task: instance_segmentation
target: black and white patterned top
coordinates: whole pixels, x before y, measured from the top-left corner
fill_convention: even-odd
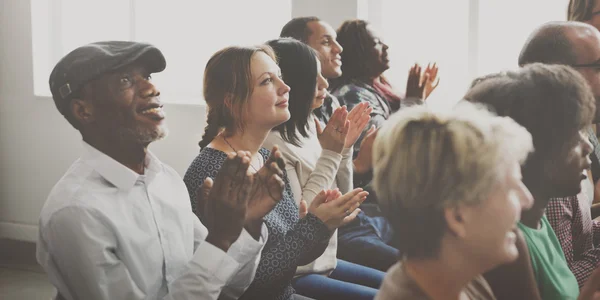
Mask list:
[[[291,285],[291,281],[295,273],[297,266],[308,264],[320,256],[327,246],[331,233],[323,222],[310,213],[304,219],[299,219],[299,209],[294,200],[286,173],[284,173],[285,190],[282,199],[269,214],[265,216],[264,221],[268,229],[268,239],[264,247],[254,281],[240,299],[254,300],[258,299],[271,300],[290,300],[294,290]],[[188,169],[184,177],[184,181],[190,195],[190,199],[196,199],[196,192],[201,183],[208,177],[215,178],[226,159],[226,153],[212,148],[203,148]],[[262,148],[258,151],[263,157],[266,162],[270,152],[266,149]],[[192,206],[195,214],[199,216],[195,201],[192,200]]]

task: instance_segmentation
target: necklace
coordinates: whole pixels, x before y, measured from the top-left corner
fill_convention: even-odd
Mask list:
[[[237,151],[228,141],[224,136],[221,136],[222,138],[225,142],[233,151],[237,153]],[[256,172],[258,172],[258,170],[252,165],[252,161],[251,160],[250,164],[249,164],[252,169]]]

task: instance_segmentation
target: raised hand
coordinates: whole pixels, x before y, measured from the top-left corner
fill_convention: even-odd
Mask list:
[[[340,154],[343,149],[346,141],[346,137],[350,128],[350,122],[347,120],[348,114],[346,107],[342,106],[335,110],[327,125],[322,129],[319,121],[315,117],[315,124],[319,141],[323,149],[326,149]]]
[[[272,210],[282,198],[285,185],[283,179],[283,170],[285,167],[285,162],[282,157],[282,155],[277,146],[273,146],[270,156],[261,169],[252,175],[253,183],[251,194],[248,204],[248,211],[246,217],[246,229],[253,235],[259,233],[264,216]]]
[[[357,173],[362,174],[366,173],[372,169],[372,164],[373,160],[372,155],[372,147],[378,131],[376,127],[373,124],[367,132],[360,145],[360,148],[357,157],[353,160],[354,166],[354,171]]]
[[[208,234],[206,241],[221,249],[226,252],[229,248],[238,238],[245,224],[246,220],[247,206],[250,193],[253,183],[253,179],[248,173],[248,168],[250,164],[250,158],[247,152],[240,151],[237,153],[230,153],[214,181],[210,177],[206,179],[198,191],[196,200],[198,207],[201,212],[201,220],[208,230]]]
[[[346,149],[354,145],[368,123],[371,117],[370,116],[372,109],[367,102],[362,102],[355,106],[349,113],[347,118],[350,123],[350,126],[346,138],[344,146]]]
[[[416,64],[410,68],[408,77],[407,82],[406,93],[406,97],[410,97],[423,98],[424,94],[425,84],[421,84],[422,80],[421,75],[422,77],[422,71],[421,67],[417,64]],[[428,78],[429,74],[425,74],[425,82]]]
[[[426,68],[423,72],[421,79],[421,85],[424,85],[424,92],[423,99],[427,99],[433,90],[435,90],[439,84],[440,80],[438,76],[438,68],[436,63],[432,64],[434,65],[428,64]]]
[[[308,212],[316,216],[332,231],[354,220],[360,211],[359,206],[365,200],[369,193],[358,188],[342,196],[339,190],[329,191],[321,191],[314,199],[310,205]]]

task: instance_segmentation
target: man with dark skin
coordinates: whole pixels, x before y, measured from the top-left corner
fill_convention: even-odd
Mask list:
[[[58,62],[50,77],[50,86],[57,109],[82,135],[84,154],[72,166],[52,190],[41,212],[37,256],[38,260],[57,289],[59,299],[237,299],[251,283],[268,233],[261,220],[277,203],[265,195],[268,189],[282,191],[281,153],[276,152],[256,175],[248,175],[249,154],[241,151],[230,155],[214,183],[210,180],[205,181],[199,201],[208,220],[205,227],[192,212],[188,192],[180,176],[173,169],[159,161],[148,149],[149,144],[168,135],[159,91],[151,80],[151,73],[161,72],[167,66],[162,52],[151,45],[132,42],[112,41],[94,43],[77,48]]]
[[[598,206],[594,206],[590,209],[591,200],[599,195],[594,190],[593,182],[597,182],[600,175],[600,148],[594,132],[591,128],[586,128],[586,135],[595,149],[590,155],[591,163],[591,177],[589,170],[585,170],[585,176],[590,177],[582,182],[583,191],[577,195],[561,198],[555,198],[549,203],[546,212],[549,221],[557,235],[571,269],[578,281],[581,288],[593,271],[600,262],[600,248],[596,247],[600,244],[600,223],[592,220],[593,215],[597,215]],[[523,48],[519,58],[519,65],[523,66],[532,63],[539,62],[547,64],[560,64],[572,66],[585,80],[591,89],[597,108],[600,104],[600,32],[595,28],[587,24],[578,22],[550,22],[541,26],[532,33]],[[597,109],[592,122],[595,124],[600,123],[600,110]]]

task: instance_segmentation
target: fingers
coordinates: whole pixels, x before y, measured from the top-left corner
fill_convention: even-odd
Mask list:
[[[204,209],[210,193],[213,187],[213,180],[209,177],[207,177],[204,181],[202,185],[198,188],[196,195],[196,200],[197,210],[201,212],[205,210]]]
[[[366,133],[366,137],[368,137],[372,135],[376,130],[377,129],[375,125],[371,125],[371,126]]]
[[[278,202],[282,199],[282,195],[285,185],[283,178],[276,174],[272,174],[268,179],[267,182],[268,188],[267,190],[269,195],[273,200]]]
[[[363,131],[368,124],[371,118],[370,115],[365,115],[356,125],[357,131],[358,129],[361,133]],[[369,134],[369,132],[366,133]],[[369,109],[371,109],[370,107]]]
[[[337,206],[346,208],[347,210],[349,207],[349,202],[356,196],[363,192],[362,188],[357,188],[343,195],[335,200],[334,202]],[[365,192],[364,193],[368,194],[369,193]]]
[[[347,216],[343,219],[340,227],[345,225],[353,221],[361,211],[361,209],[360,208],[356,208],[351,214]]]
[[[367,102],[362,102],[357,105],[350,111],[347,118],[351,120],[358,119],[364,114],[366,109],[369,108],[369,103]]]
[[[314,118],[316,130],[318,135],[321,135],[323,132],[323,130],[321,126],[320,121],[316,118]],[[335,111],[333,115],[332,116],[332,120],[335,113]],[[331,123],[331,120],[330,121]]]
[[[341,131],[341,133],[344,137],[347,136],[348,133],[350,128],[350,121],[348,120],[347,119]]]
[[[369,104],[368,102],[361,102],[361,103],[357,105],[352,109],[348,115],[348,120],[350,120],[353,124],[361,122],[365,117],[370,115],[372,111],[372,109]]]
[[[277,174],[281,176],[283,176],[283,171],[282,171],[285,167],[285,161],[283,158],[281,151],[279,150],[277,145],[275,145],[272,149],[271,154],[268,160],[267,159],[267,164],[271,169],[272,172]],[[275,164],[274,168],[273,164]]]
[[[308,213],[308,207],[307,202],[303,199],[301,199],[299,207],[299,218],[301,219],[305,217]]]
[[[323,190],[317,194],[313,200],[312,199],[311,206],[319,207],[317,206],[319,206],[326,202],[330,195],[329,191],[325,190]]]

